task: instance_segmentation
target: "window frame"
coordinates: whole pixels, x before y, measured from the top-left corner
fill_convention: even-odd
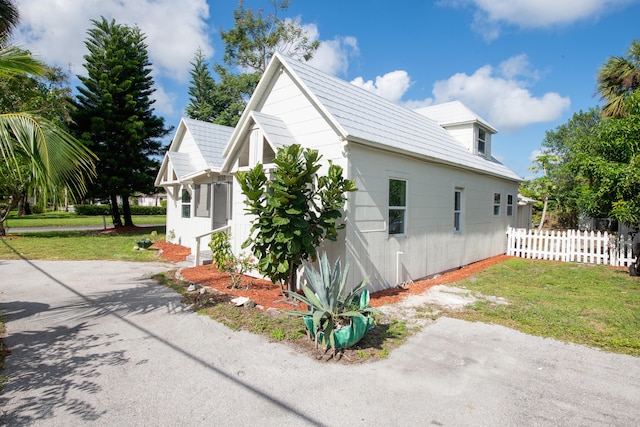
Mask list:
[[[191,218],[192,208],[191,210],[192,197],[191,192],[187,188],[183,188],[181,194],[181,218]]]
[[[507,194],[506,205],[506,215],[509,216],[513,216],[513,210],[514,204],[513,202],[514,198],[513,194]]]
[[[497,192],[493,192],[493,217],[497,217],[501,216],[501,204],[502,202],[501,193]]]
[[[463,193],[464,189],[460,187],[456,187],[454,190],[453,223],[454,234],[462,234],[463,230],[463,213],[464,209],[463,200]]]
[[[388,182],[388,236],[401,237],[407,235],[407,217],[408,181],[407,179],[393,176],[388,176]],[[404,183],[404,200],[399,200],[405,204],[403,205],[392,205],[392,196],[391,192],[392,188],[392,181],[395,181]],[[402,230],[397,232],[392,231],[392,212],[401,212],[402,224]],[[393,219],[397,218],[394,214]]]
[[[483,129],[478,127],[478,131],[476,141],[476,154],[483,156],[487,156],[487,132]],[[480,145],[482,142],[482,150],[480,149]]]

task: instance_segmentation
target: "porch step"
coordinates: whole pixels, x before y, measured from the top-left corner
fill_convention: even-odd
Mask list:
[[[200,265],[206,264],[210,264],[212,261],[212,252],[210,251],[200,251],[199,262]],[[186,261],[191,263],[195,263],[195,254],[192,253],[186,257]]]

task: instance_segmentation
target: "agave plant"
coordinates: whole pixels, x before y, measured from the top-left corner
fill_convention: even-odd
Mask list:
[[[352,346],[360,340],[373,321],[372,314],[382,314],[378,309],[369,306],[369,292],[365,287],[367,283],[365,280],[345,294],[345,289],[349,267],[348,262],[342,272],[340,259],[337,260],[332,270],[325,251],[321,256],[318,262],[319,266],[318,270],[308,263],[304,263],[306,277],[308,283],[301,286],[304,296],[294,292],[289,292],[290,296],[306,304],[308,308],[306,312],[291,310],[286,312],[291,315],[302,316],[311,335],[316,340],[316,349],[319,343],[327,350],[331,347],[335,355],[336,350]]]

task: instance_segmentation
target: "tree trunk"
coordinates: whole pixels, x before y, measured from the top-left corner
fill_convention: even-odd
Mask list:
[[[114,194],[110,195],[111,212],[112,220],[115,229],[116,228],[122,228],[123,226],[120,215],[117,202],[117,196]]]
[[[546,195],[544,200],[543,209],[539,226],[538,225],[538,230],[541,230],[543,226],[545,219],[547,209],[548,201],[548,195]]]
[[[122,195],[122,202],[124,221],[124,226],[134,226],[132,219],[131,210],[128,195]]]
[[[289,292],[297,292],[297,270],[298,266],[294,264],[291,268],[288,281],[287,286]]]
[[[6,211],[0,210],[0,236],[6,236],[5,222],[10,212],[16,207],[18,203],[19,195],[14,194],[10,196],[8,205]]]
[[[21,217],[25,215],[29,215],[31,213],[28,201],[28,196],[27,191],[22,191],[19,198],[17,199],[18,211],[18,216]]]

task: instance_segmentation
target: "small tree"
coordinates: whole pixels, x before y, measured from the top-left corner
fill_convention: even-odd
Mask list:
[[[342,167],[330,163],[326,176],[318,176],[320,156],[317,150],[303,149],[298,143],[287,147],[279,148],[275,160],[276,168],[272,173],[272,178],[268,179],[261,164],[246,172],[238,172],[237,176],[246,199],[246,212],[255,216],[251,230],[251,235],[243,245],[243,248],[251,246],[253,253],[258,260],[258,270],[275,282],[288,283],[288,290],[296,291],[297,271],[303,260],[316,260],[316,249],[324,239],[337,240],[338,232],[346,226],[339,223],[346,198],[345,193],[357,190],[354,181],[342,178]]]

